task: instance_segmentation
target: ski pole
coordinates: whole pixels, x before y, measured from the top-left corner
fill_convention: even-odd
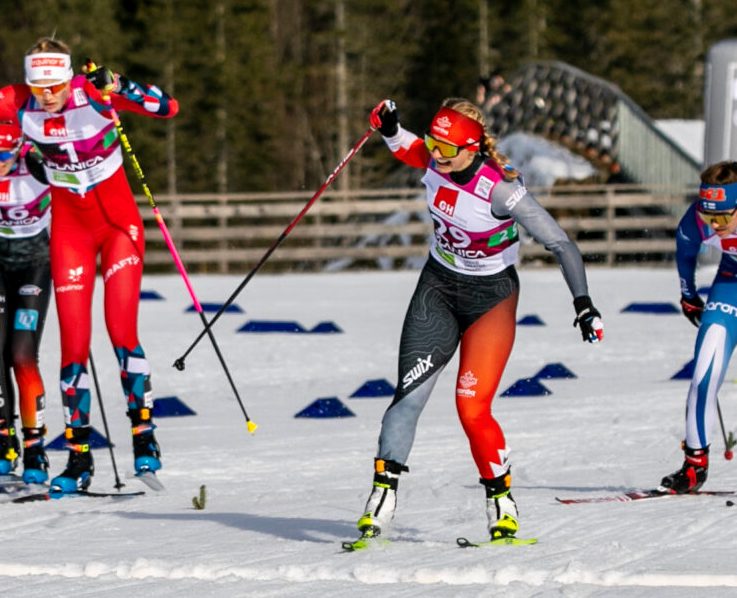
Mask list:
[[[115,480],[115,488],[119,490],[126,485],[120,481],[113,449],[113,445],[107,420],[99,383],[95,365],[91,349],[90,348],[89,358],[90,366],[90,370],[95,388],[99,407],[108,444]]]
[[[308,201],[297,215],[282,232],[267,250],[239,285],[188,348],[174,363],[174,367],[181,371],[185,369],[185,359],[204,336],[210,329],[267,260],[295,227],[302,218],[347,164],[357,153],[366,142],[375,129],[369,128],[345,156],[316,192]]]
[[[258,426],[249,417],[215,338],[209,326],[202,307],[198,300],[185,268],[152,193],[146,181],[143,171],[124,130],[121,122],[111,100],[109,91],[103,89],[102,93],[103,99],[107,105],[123,146],[129,158],[143,190],[147,198],[168,249],[183,280],[192,300],[195,309],[199,315],[204,327],[203,333],[207,333],[237,401],[245,418],[248,431],[253,433]],[[86,62],[86,72],[92,72],[98,68],[89,58]]]
[[[730,431],[728,436],[726,432],[723,419],[720,404],[717,396],[716,400],[718,415],[722,434],[725,446],[724,457],[727,460],[732,460],[733,456],[733,452],[732,449],[737,443],[734,438],[732,432]]]

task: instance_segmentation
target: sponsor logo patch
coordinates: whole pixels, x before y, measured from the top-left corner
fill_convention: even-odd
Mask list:
[[[527,192],[526,187],[519,187],[505,202],[506,207],[511,211],[524,196]]]
[[[701,188],[699,191],[699,195],[700,199],[710,201],[718,202],[725,201],[726,197],[725,191],[723,188],[713,187],[708,188]]]
[[[434,367],[434,365],[431,360],[432,356],[430,353],[425,359],[419,358],[417,359],[417,363],[408,373],[403,376],[402,380],[403,384],[402,388],[405,389],[427,372]]]
[[[37,329],[39,314],[37,310],[29,309],[18,309],[15,315],[14,330],[30,331],[34,331]]]
[[[455,210],[459,192],[455,190],[445,187],[440,187],[436,193],[433,205],[441,212],[449,216],[453,216]]]
[[[44,120],[44,135],[47,137],[65,137],[67,134],[67,130],[64,115],[61,116],[48,118]]]
[[[22,296],[37,296],[41,294],[42,290],[41,288],[35,285],[28,284],[23,286],[19,289],[18,294]]]
[[[460,377],[458,381],[461,387],[456,389],[456,394],[460,396],[467,397],[473,397],[476,395],[476,391],[471,389],[476,385],[478,381],[473,372],[469,370]]]
[[[74,283],[79,282],[83,274],[83,267],[81,266],[79,267],[70,269],[68,273],[68,277],[69,281]]]
[[[490,197],[491,191],[494,185],[493,181],[492,181],[486,177],[480,176],[478,181],[474,190],[475,194],[481,197],[488,198]]]
[[[10,182],[9,178],[4,180],[0,181],[0,203],[8,203],[11,201],[10,188]]]
[[[122,259],[115,263],[109,268],[105,272],[103,276],[103,281],[106,282],[115,274],[121,270],[127,267],[134,266],[140,263],[141,261],[139,257],[134,255],[130,255]]]
[[[717,301],[711,301],[705,304],[705,311],[720,311],[725,314],[737,317],[737,307],[730,304]]]

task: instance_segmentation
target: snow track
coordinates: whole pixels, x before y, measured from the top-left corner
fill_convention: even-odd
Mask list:
[[[701,590],[710,596],[735,596],[736,508],[726,507],[724,497],[703,496],[686,499],[574,505],[557,504],[555,496],[594,496],[656,485],[662,476],[678,467],[687,381],[669,380],[690,359],[696,330],[681,316],[620,313],[629,302],[678,302],[678,282],[674,270],[590,269],[591,295],[604,316],[606,338],[598,348],[581,343],[567,289],[558,270],[523,270],[519,316],[536,313],[547,325],[519,327],[516,344],[499,392],[551,363],[564,363],[578,378],[544,380],[552,395],[540,397],[495,398],[494,409],[512,449],[513,492],[520,508],[521,536],[540,538],[537,545],[463,550],[456,547],[455,537],[482,538],[484,527],[484,495],[453,407],[455,359],[443,374],[422,418],[407,473],[402,476],[392,545],[381,549],[345,555],[339,543],[357,536],[355,524],[370,488],[373,458],[381,417],[389,398],[349,399],[366,380],[383,378],[396,383],[395,360],[401,322],[417,272],[276,276],[258,275],[237,302],[246,313],[225,315],[213,329],[258,432],[251,437],[210,347],[205,343],[190,355],[184,373],[170,366],[200,330],[198,315],[184,312],[189,304],[179,277],[147,277],[143,288],[157,290],[166,300],[141,304],[141,337],[152,364],[155,396],[176,396],[198,413],[193,417],[159,418],[157,434],[163,451],[165,491],[123,501],[86,499],[0,506],[0,582],[5,596],[158,597],[445,596],[688,597]],[[120,472],[132,466],[130,434],[114,358],[104,333],[99,292],[96,298],[93,348]],[[62,433],[63,421],[57,386],[58,338],[52,310],[41,356],[47,390],[50,439]],[[247,334],[235,332],[249,319],[299,321],[309,330],[318,322],[333,321],[345,332],[337,334]],[[356,416],[337,419],[293,418],[294,414],[320,397],[338,397]],[[737,466],[721,459],[721,439],[715,436],[708,489],[737,489]],[[202,302],[223,301],[241,280],[235,276],[192,277]],[[732,369],[720,397],[726,425],[737,428],[737,370]],[[91,490],[110,490],[114,483],[108,450],[95,450],[96,472]],[[194,511],[191,500],[203,483],[208,487],[206,509]],[[52,474],[64,467],[65,453],[51,452]],[[93,425],[102,432],[98,405],[93,403]],[[126,490],[146,489],[134,480],[124,479]]]

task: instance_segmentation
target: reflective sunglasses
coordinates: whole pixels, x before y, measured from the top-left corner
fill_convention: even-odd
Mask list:
[[[475,144],[476,142],[460,146],[441,141],[428,134],[426,134],[424,138],[425,146],[431,154],[435,149],[439,150],[441,157],[446,158],[451,158],[455,157],[459,154],[460,150]]]
[[[33,95],[37,95],[42,96],[45,91],[49,91],[53,95],[58,93],[65,89],[69,82],[66,81],[61,83],[43,86],[29,85],[30,90]]]
[[[720,228],[728,226],[737,212],[737,207],[735,210],[724,212],[702,212],[697,210],[697,213],[700,219],[705,223],[713,227]]]
[[[0,153],[0,162],[5,162],[13,158],[17,155],[19,147],[15,149],[9,150],[1,150]]]

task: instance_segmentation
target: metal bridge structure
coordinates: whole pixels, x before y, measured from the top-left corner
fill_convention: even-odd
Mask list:
[[[590,161],[605,182],[611,180],[641,184],[645,186],[690,187],[698,181],[702,165],[659,130],[652,119],[630,98],[615,85],[562,62],[533,62],[516,71],[507,81],[503,91],[484,106],[490,131],[498,138],[517,132],[532,134],[561,145]]]

